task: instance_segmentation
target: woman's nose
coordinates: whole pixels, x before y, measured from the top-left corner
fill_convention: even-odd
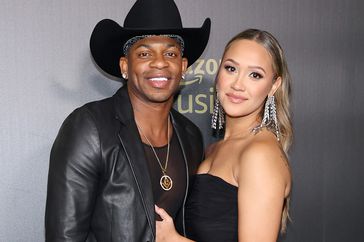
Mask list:
[[[243,77],[237,76],[235,80],[233,82],[231,86],[234,90],[240,91],[245,90],[245,81]]]

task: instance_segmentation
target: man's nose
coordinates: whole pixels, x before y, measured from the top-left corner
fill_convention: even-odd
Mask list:
[[[153,59],[151,63],[151,66],[156,68],[160,69],[164,68],[168,66],[168,63],[165,58],[166,58],[162,53],[160,54],[156,54]]]

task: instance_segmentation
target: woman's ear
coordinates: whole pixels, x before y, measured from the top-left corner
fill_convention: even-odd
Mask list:
[[[280,76],[276,78],[269,93],[269,96],[273,96],[278,89],[281,85],[282,81],[282,79]]]

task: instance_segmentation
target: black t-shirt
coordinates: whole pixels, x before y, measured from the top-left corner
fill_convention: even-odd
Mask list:
[[[174,219],[182,205],[185,193],[186,185],[186,168],[185,164],[179,143],[174,132],[170,142],[170,148],[169,159],[166,174],[173,180],[172,188],[168,191],[163,190],[160,184],[160,180],[163,175],[162,170],[154,154],[152,148],[148,144],[144,144],[144,148],[149,168],[153,192],[154,200],[155,204],[160,207],[166,210],[170,216]],[[154,147],[157,155],[158,156],[162,166],[165,167],[165,164],[167,152],[167,145],[160,147]],[[158,215],[156,215],[158,221],[160,220]]]

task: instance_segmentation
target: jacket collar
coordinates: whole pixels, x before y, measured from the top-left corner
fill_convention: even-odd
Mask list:
[[[114,100],[114,108],[116,116],[116,118],[124,124],[126,125],[132,123],[136,124],[135,123],[134,118],[134,114],[127,89],[127,85],[126,84],[118,90],[113,96]]]

